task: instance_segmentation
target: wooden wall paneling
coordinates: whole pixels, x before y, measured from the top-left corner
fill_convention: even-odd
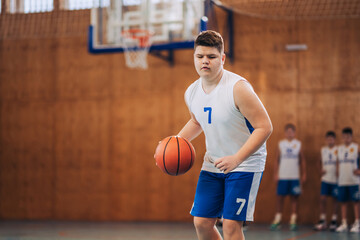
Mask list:
[[[300,33],[299,42],[307,44],[308,50],[304,51],[299,54],[299,70],[301,77],[300,85],[299,86],[301,90],[317,90],[322,91],[339,87],[339,82],[334,73],[338,71],[339,69],[336,63],[336,51],[334,51],[336,47],[336,36],[334,26],[334,21],[324,20],[322,21],[316,21],[316,25],[313,21],[306,21],[299,23]]]
[[[353,131],[353,140],[360,144],[360,116],[358,111],[360,104],[360,95],[358,89],[350,89],[346,91],[338,91],[334,94],[335,104],[335,130],[339,137],[338,140],[341,141],[341,132],[344,127],[352,127]]]
[[[335,39],[335,43],[334,50],[336,56],[334,66],[334,70],[338,68],[338,71],[333,73],[338,82],[340,89],[350,89],[358,91],[360,88],[360,59],[358,53],[360,50],[360,32],[357,30],[359,26],[360,20],[358,19],[346,19],[348,20],[337,21],[334,23],[334,27],[329,35]]]
[[[52,124],[53,116],[52,104],[40,103],[28,103],[24,102],[10,103],[7,102],[2,104],[1,120],[2,124],[1,136],[2,152],[0,175],[3,179],[1,180],[2,216],[9,219],[17,218],[38,219],[51,218],[53,211],[53,163],[52,159],[53,153],[53,128]]]
[[[300,87],[304,90],[312,89],[322,91],[332,89],[359,88],[359,68],[354,66],[360,66],[360,61],[356,54],[359,48],[359,44],[360,36],[354,27],[359,25],[359,20],[346,19],[348,20],[339,20],[305,21],[299,24],[300,30],[300,40],[308,44],[308,50],[304,52],[300,55],[300,63],[299,68],[302,77]]]
[[[273,20],[269,21],[253,18],[243,17],[239,15],[235,15],[235,40],[235,51],[236,61],[234,66],[230,69],[247,78],[256,90],[285,90],[289,91],[297,88],[297,79],[298,75],[297,66],[297,54],[292,52],[288,52],[284,49],[286,44],[297,42],[298,34],[298,30],[297,23],[293,21],[277,21]]]
[[[110,92],[110,67],[109,63],[111,59],[106,55],[92,55],[87,51],[86,39],[82,38],[61,38],[57,40],[59,46],[56,52],[57,56],[57,64],[58,68],[56,86],[57,96],[61,99],[103,99],[109,96]]]
[[[108,164],[109,128],[108,130],[109,118],[109,101],[81,101],[67,102],[59,102],[56,107],[55,129],[56,133],[55,158],[56,164],[56,198],[55,208],[56,218],[63,219],[108,219],[107,208],[109,207],[107,198]]]
[[[53,81],[56,75],[55,72],[55,60],[54,45],[52,41],[46,40],[41,41],[35,40],[4,40],[3,42],[2,53],[4,61],[2,61],[2,72],[6,74],[1,80],[2,87],[1,98],[11,100],[27,100],[31,99],[42,100],[52,100],[54,95]]]

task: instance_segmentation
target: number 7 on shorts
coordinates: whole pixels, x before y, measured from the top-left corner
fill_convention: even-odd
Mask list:
[[[246,202],[246,199],[237,198],[236,201],[237,203],[241,203],[239,208],[236,214],[236,215],[240,215],[241,212]]]

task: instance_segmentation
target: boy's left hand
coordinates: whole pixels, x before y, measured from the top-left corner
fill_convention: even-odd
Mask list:
[[[231,155],[232,156],[227,156],[217,159],[214,164],[215,166],[215,167],[224,172],[225,175],[234,169],[240,164],[238,159],[235,156]]]
[[[302,183],[306,182],[306,179],[307,177],[305,173],[303,175],[302,173],[301,180]]]

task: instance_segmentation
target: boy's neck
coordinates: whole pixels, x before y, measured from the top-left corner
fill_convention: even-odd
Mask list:
[[[219,73],[218,75],[214,76],[214,78],[204,78],[203,76],[203,85],[202,83],[204,90],[206,90],[210,89],[210,91],[216,87],[220,81],[223,75],[224,70],[222,69]]]
[[[350,146],[352,142],[348,142],[350,143],[344,143],[344,144],[346,147]]]

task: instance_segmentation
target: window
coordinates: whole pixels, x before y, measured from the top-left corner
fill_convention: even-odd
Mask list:
[[[29,13],[44,12],[48,12],[53,10],[54,8],[53,0],[9,0],[8,4],[8,11],[11,13]]]
[[[24,13],[28,13],[43,12],[48,12],[53,10],[54,9],[53,0],[24,0]]]
[[[88,9],[101,6],[101,7],[105,7],[110,6],[110,0],[71,0],[67,0],[65,5],[65,9],[72,10]]]

